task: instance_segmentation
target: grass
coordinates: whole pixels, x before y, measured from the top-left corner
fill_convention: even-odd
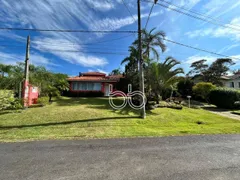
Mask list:
[[[145,120],[138,118],[136,111],[134,111],[129,108],[119,111],[112,110],[108,104],[108,99],[102,98],[62,98],[57,100],[50,105],[43,107],[27,109],[19,113],[4,113],[0,115],[0,141],[10,142],[11,141],[22,141],[50,139],[95,138],[135,137],[138,136],[162,136],[177,135],[200,134],[217,134],[240,133],[240,121],[234,120],[214,114],[202,109],[195,109],[183,108],[183,110],[179,110],[166,108],[158,108],[147,113],[147,117]]]

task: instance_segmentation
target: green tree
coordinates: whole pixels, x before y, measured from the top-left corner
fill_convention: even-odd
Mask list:
[[[109,74],[112,75],[121,75],[122,73],[120,69],[119,68],[117,69],[111,70],[113,71]]]
[[[200,97],[207,102],[209,102],[209,95],[212,90],[216,88],[216,86],[211,83],[203,82],[199,82],[201,83],[197,83],[194,87],[193,85],[193,91],[195,95],[195,96]]]
[[[188,95],[192,96],[193,91],[192,89],[194,85],[193,81],[188,78],[184,79],[182,79],[178,82],[177,86],[177,90],[183,97],[187,97]]]
[[[166,50],[166,46],[163,41],[166,35],[165,34],[163,31],[156,31],[155,32],[156,28],[154,28],[149,31],[148,31],[145,29],[142,30],[142,42],[143,54],[146,58],[150,59],[150,54],[152,53],[157,60],[159,59],[159,53],[157,49],[156,49],[157,47],[161,49],[162,53],[163,52]],[[137,40],[133,43],[136,45],[138,45],[138,40]]]
[[[151,90],[154,95],[155,95],[156,103],[159,103],[159,95],[162,95],[164,89],[167,88],[171,87],[177,82],[179,78],[178,79],[177,75],[184,73],[183,69],[179,67],[175,67],[177,66],[181,63],[172,57],[167,57],[163,63],[159,63],[155,62],[152,63],[150,69],[151,67],[151,80],[149,80],[149,84],[150,82],[151,84],[152,89]]]

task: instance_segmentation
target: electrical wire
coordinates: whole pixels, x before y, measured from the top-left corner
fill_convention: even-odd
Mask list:
[[[14,28],[0,27],[0,30],[8,30],[25,31],[37,31],[41,32],[39,31],[46,32],[68,32],[77,33],[75,32],[82,33],[137,33],[137,31],[130,30],[126,31],[108,30],[79,30],[63,29],[39,29],[23,28]]]
[[[124,0],[122,0],[122,2],[131,16],[133,20],[133,22],[136,22],[136,20],[128,7]]]
[[[216,21],[211,21],[205,18],[193,15],[189,13],[184,12],[178,9],[173,8],[166,5],[159,3],[155,3],[158,5],[163,7],[174,11],[190,17],[200,20],[216,25],[220,26],[234,30],[240,31],[240,29],[227,25],[215,22]],[[141,0],[141,1],[149,3],[153,3],[151,1],[147,0]]]
[[[190,9],[187,9],[185,8],[172,3],[172,2],[167,1],[163,0],[160,0],[163,2],[172,6],[174,6],[180,9],[182,9],[189,12],[194,13],[194,14],[202,16],[206,18],[212,19],[213,21],[217,21],[221,23],[225,23],[221,21],[220,20],[204,14],[200,12],[194,11]],[[231,26],[239,27],[240,29],[240,26],[231,24]]]
[[[153,8],[155,4],[153,2],[152,8],[151,6],[150,12],[147,19],[146,23],[145,28],[146,29],[151,15]]]
[[[229,58],[232,59],[240,60],[239,58],[237,58],[226,55],[218,53],[204,49],[199,48],[191,46],[192,45],[188,45],[181,43],[171,40],[164,38],[162,38],[163,40],[168,42],[176,44],[182,46],[193,49],[204,52],[208,52],[207,53],[216,55]]]

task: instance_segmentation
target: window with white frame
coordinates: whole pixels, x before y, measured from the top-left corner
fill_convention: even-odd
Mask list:
[[[72,90],[88,91],[100,91],[101,89],[101,83],[84,82],[73,82],[72,85]]]

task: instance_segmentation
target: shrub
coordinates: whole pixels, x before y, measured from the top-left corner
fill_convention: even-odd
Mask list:
[[[227,88],[218,88],[211,91],[210,94],[209,99],[210,97],[210,102],[220,108],[232,109],[237,107],[237,104],[236,106],[235,102],[240,101],[240,93],[239,91]]]
[[[13,103],[15,99],[14,98],[14,93],[12,91],[8,90],[0,90],[0,110],[5,110],[11,107],[11,103]]]
[[[193,85],[193,92],[196,97],[199,97],[206,101],[208,101],[210,92],[217,87],[211,83],[203,82],[199,82],[201,83],[197,83],[194,87]]]
[[[180,94],[184,97],[186,98],[188,95],[192,96],[193,91],[192,89],[194,85],[193,81],[192,81],[189,79],[183,79],[185,80],[180,80],[177,85],[177,89]]]
[[[43,106],[44,106],[48,104],[49,104],[49,97],[40,97],[42,98],[38,98],[37,103]]]

